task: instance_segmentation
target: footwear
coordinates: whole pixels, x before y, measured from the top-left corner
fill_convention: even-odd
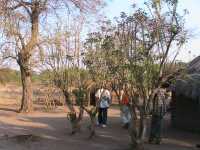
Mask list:
[[[102,128],[106,128],[107,127],[104,123],[102,126]]]
[[[96,124],[96,127],[101,127],[103,125],[99,124]]]
[[[129,123],[127,123],[123,125],[122,128],[127,129],[129,128]]]
[[[150,137],[148,141],[150,145],[151,144],[153,143],[153,139],[151,138]]]
[[[157,139],[155,143],[155,144],[160,145],[161,143],[161,139]]]
[[[96,125],[97,126],[101,126],[101,125],[97,120]]]

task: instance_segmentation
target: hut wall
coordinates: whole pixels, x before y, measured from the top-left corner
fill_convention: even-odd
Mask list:
[[[200,133],[200,105],[197,100],[194,100],[190,98],[186,97],[182,95],[180,95],[175,97],[174,108],[175,108],[172,112],[172,125],[177,128],[186,130]]]

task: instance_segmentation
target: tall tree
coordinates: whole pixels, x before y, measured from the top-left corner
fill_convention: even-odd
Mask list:
[[[40,24],[42,16],[46,15],[51,12],[55,12],[60,8],[65,8],[68,10],[73,10],[73,12],[76,7],[76,13],[94,11],[102,4],[102,0],[59,0],[57,1],[51,0],[0,0],[1,5],[0,8],[0,13],[1,29],[3,32],[3,43],[1,47],[5,53],[4,58],[15,58],[20,68],[21,74],[22,87],[23,89],[21,106],[20,111],[23,112],[29,112],[33,110],[33,103],[32,86],[31,79],[32,67],[33,63],[32,62],[32,58],[35,53],[37,48],[39,45],[39,38],[42,33],[40,30]]]
[[[151,110],[150,104],[152,104],[159,89],[163,83],[165,83],[169,76],[174,73],[173,66],[180,47],[184,44],[187,39],[187,32],[184,27],[184,16],[180,16],[177,12],[177,8],[178,0],[163,0],[162,2],[149,0],[149,1],[145,3],[148,9],[135,9],[132,15],[129,16],[123,12],[118,20],[117,18],[117,25],[110,35],[104,36],[100,33],[92,35],[95,37],[89,38],[89,49],[87,54],[91,57],[88,61],[88,68],[99,71],[90,73],[95,73],[102,72],[109,76],[109,79],[117,79],[118,83],[125,81],[127,93],[129,93],[132,118],[129,132],[131,137],[132,143],[135,149],[144,149],[143,144],[144,142],[145,130],[147,126],[147,121],[150,114],[149,108]],[[118,61],[114,59],[118,57]],[[92,49],[91,53],[89,50]],[[93,61],[93,63],[89,62]]]

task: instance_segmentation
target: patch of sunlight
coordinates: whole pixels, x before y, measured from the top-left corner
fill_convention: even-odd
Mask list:
[[[2,116],[0,117],[1,123],[9,125],[12,125],[16,127],[16,126],[23,127],[29,127],[40,128],[44,128],[48,129],[47,128],[51,130],[52,130],[54,129],[47,124],[38,122],[30,122],[29,120],[29,122],[21,120],[19,120],[15,118],[9,117],[11,118]]]
[[[102,135],[98,135],[105,138],[109,138],[113,140],[119,140],[119,138],[109,135],[101,134]]]
[[[181,140],[173,139],[165,138],[165,140],[164,138],[165,142],[177,145],[188,147],[193,147],[193,145],[192,144]]]

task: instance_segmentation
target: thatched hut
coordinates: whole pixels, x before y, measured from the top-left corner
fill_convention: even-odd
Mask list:
[[[174,92],[174,96],[172,100],[174,108],[172,112],[172,125],[175,127],[200,133],[200,57],[198,57],[194,59],[194,60],[190,62],[188,66],[188,70],[189,74],[183,79],[177,79]]]
[[[187,69],[190,74],[193,73],[199,73],[200,75],[200,56],[197,57],[191,61],[188,65],[188,68]]]

